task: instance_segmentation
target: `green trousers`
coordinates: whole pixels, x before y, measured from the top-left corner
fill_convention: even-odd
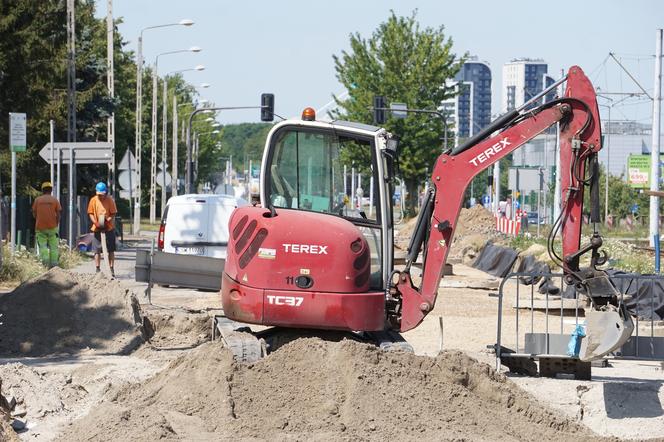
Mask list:
[[[59,261],[59,256],[58,245],[59,241],[58,228],[38,230],[36,232],[36,239],[38,244],[40,259],[45,266],[49,267],[57,265]]]

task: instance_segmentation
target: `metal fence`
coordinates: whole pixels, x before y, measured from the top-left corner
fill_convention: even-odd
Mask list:
[[[567,345],[576,326],[584,323],[585,296],[577,296],[574,286],[567,286],[561,273],[520,272],[507,275],[499,287],[496,349],[497,365],[505,362],[505,356],[509,355],[513,359],[519,356],[534,360],[554,356],[561,360],[567,358]],[[654,275],[614,274],[610,276],[633,318],[635,327],[632,337],[614,356],[620,358],[664,360],[664,307],[664,276]]]

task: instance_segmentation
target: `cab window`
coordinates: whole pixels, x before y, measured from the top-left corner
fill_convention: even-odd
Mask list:
[[[303,130],[286,130],[277,136],[269,172],[270,200],[274,207],[279,207],[327,213],[374,222],[378,220],[378,194],[374,192],[374,201],[370,202],[369,189],[374,168],[372,158],[372,147],[370,141],[338,136],[332,133],[310,132]],[[355,189],[351,189],[351,171],[354,168],[361,178]]]

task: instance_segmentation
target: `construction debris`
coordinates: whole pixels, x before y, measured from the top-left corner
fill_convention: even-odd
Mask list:
[[[370,346],[350,341],[332,343],[313,338],[298,340],[286,345],[259,362],[249,365],[234,363],[231,353],[216,343],[208,343],[180,356],[165,369],[146,381],[115,390],[87,416],[73,423],[60,440],[77,441],[124,439],[129,428],[141,428],[132,437],[136,440],[176,439],[183,440],[266,439],[321,440],[361,440],[440,439],[591,440],[595,436],[584,427],[538,403],[499,373],[459,352],[446,352],[436,358],[423,357],[401,352],[385,352]]]
[[[2,381],[0,378],[0,442],[16,442],[19,440],[13,428],[12,417],[12,411],[16,405],[16,401],[14,397],[6,398],[3,394],[2,385]]]
[[[0,336],[0,353],[4,355],[43,356],[49,354],[72,353],[88,349],[99,353],[120,354],[129,353],[144,342],[140,307],[135,295],[122,287],[118,281],[108,279],[100,274],[95,276],[71,273],[61,269],[54,268],[48,272],[24,283],[10,293],[0,295],[0,311],[3,315],[4,324]]]

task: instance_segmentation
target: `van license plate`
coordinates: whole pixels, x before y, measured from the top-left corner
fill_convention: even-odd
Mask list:
[[[176,247],[175,249],[175,253],[177,254],[192,255],[204,255],[205,253],[205,248],[203,247]]]

